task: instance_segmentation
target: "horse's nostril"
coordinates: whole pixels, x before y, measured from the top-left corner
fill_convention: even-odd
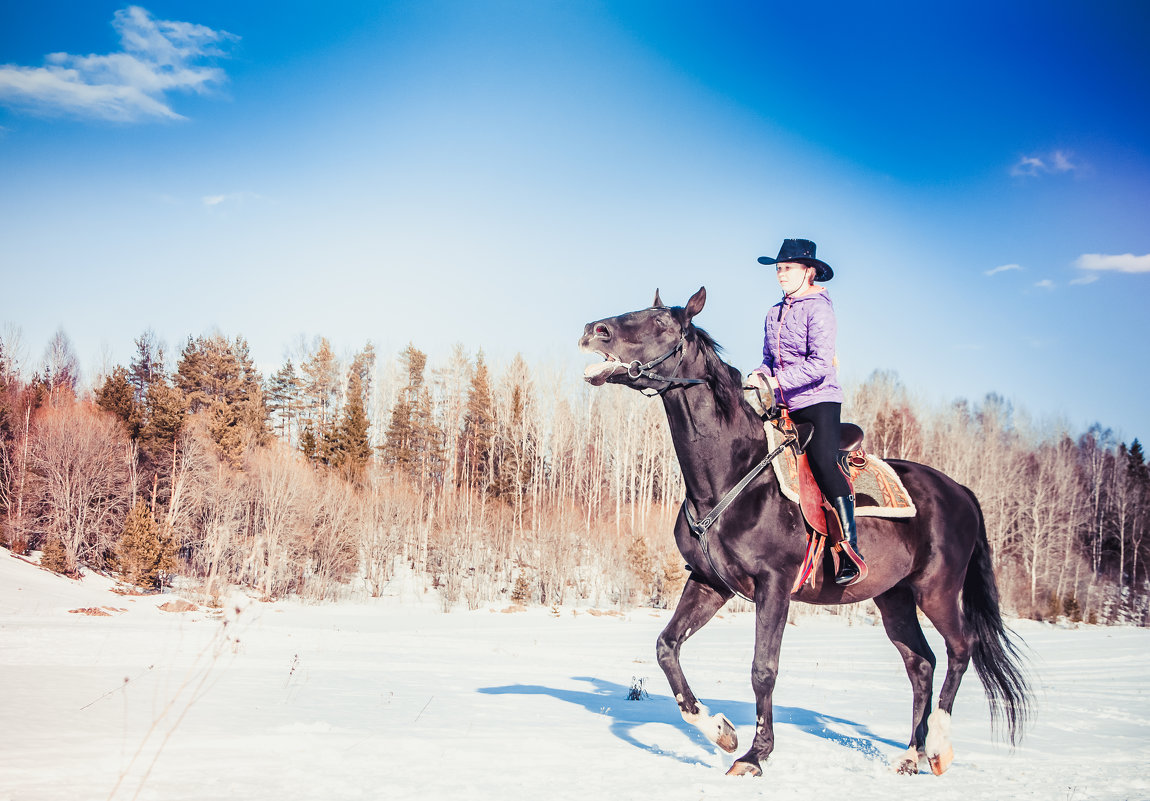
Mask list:
[[[595,325],[594,333],[597,337],[605,339],[610,338],[610,330],[605,324],[600,323]]]

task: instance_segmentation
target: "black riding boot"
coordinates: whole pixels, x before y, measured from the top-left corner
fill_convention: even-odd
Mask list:
[[[834,578],[836,585],[849,586],[866,577],[868,570],[858,549],[857,532],[854,514],[854,496],[840,496],[830,499],[831,503],[840,521],[845,538],[840,544],[841,548],[839,566]]]

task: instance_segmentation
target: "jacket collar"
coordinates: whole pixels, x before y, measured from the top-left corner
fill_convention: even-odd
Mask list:
[[[784,296],[776,305],[782,305],[788,303],[792,304],[805,301],[821,298],[829,299],[829,295],[824,287],[817,287],[814,291],[798,297],[792,297]]]

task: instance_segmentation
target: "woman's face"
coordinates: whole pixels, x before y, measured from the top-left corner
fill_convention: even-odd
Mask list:
[[[779,285],[787,295],[794,294],[810,284],[810,280],[815,272],[814,268],[797,262],[778,262],[776,266],[776,275]]]

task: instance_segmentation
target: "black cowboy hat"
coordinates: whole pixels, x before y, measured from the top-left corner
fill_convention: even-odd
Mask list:
[[[824,282],[830,280],[834,274],[832,269],[829,265],[815,257],[816,246],[813,241],[805,239],[785,239],[776,258],[772,258],[765,256],[758,258],[758,262],[765,265],[775,264],[781,262],[795,262],[816,268],[815,280]]]

